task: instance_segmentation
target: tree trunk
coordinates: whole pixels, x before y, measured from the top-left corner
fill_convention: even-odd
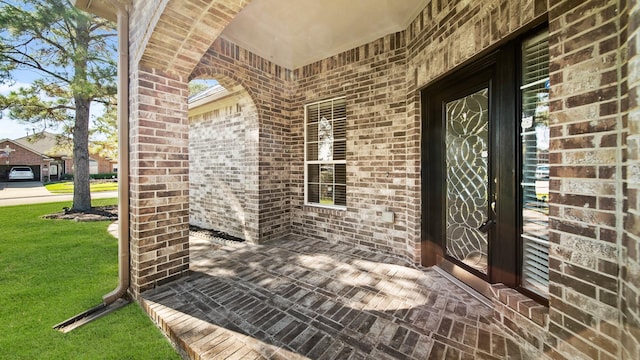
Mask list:
[[[77,98],[75,100],[76,107],[75,116],[75,123],[73,133],[73,156],[74,176],[73,211],[85,211],[91,209],[90,178],[89,145],[88,142],[89,134],[90,100]]]
[[[74,175],[74,192],[72,209],[76,211],[85,211],[91,209],[90,178],[89,145],[89,124],[91,99],[90,88],[87,84],[87,57],[90,38],[89,25],[89,19],[85,17],[78,17],[75,30],[76,32],[76,56],[74,60],[74,78],[71,85],[74,89],[75,117],[75,122],[73,132],[73,153]]]

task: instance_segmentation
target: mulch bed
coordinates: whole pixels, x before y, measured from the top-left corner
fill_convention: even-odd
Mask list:
[[[86,211],[75,211],[66,207],[62,208],[62,212],[45,215],[42,218],[49,219],[55,219],[72,220],[80,222],[93,221],[114,221],[118,220],[118,210],[116,205],[110,206],[94,207]]]
[[[49,219],[54,219],[71,220],[80,222],[91,221],[114,221],[118,220],[118,207],[115,205],[109,206],[95,207],[85,211],[75,211],[67,207],[63,208],[61,212],[45,215],[42,218]],[[205,238],[212,239],[219,239],[238,243],[246,241],[244,239],[230,235],[230,234],[217,230],[200,228],[199,226],[190,225],[189,229],[192,234]]]
[[[205,229],[194,225],[189,225],[190,233],[200,236],[204,238],[213,239],[220,239],[233,242],[244,242],[245,240],[241,238],[233,236],[227,233],[221,231],[210,229]]]

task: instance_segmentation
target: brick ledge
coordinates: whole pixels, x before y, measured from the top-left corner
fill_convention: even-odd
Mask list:
[[[542,305],[519,292],[502,284],[494,284],[490,286],[494,301],[498,301],[503,304],[542,327],[545,329],[548,323],[549,313],[548,307]]]

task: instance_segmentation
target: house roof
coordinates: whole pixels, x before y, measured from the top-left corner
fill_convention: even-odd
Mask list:
[[[227,89],[219,84],[217,84],[199,93],[193,95],[188,98],[188,107],[190,111],[196,109],[200,108],[208,104],[227,98],[231,97],[245,91],[243,87],[239,85],[233,86]]]
[[[49,156],[54,157],[70,156],[71,152],[71,149],[66,149],[62,146],[58,145],[57,140],[57,135],[45,131],[36,136],[32,135],[27,136],[13,140],[13,142],[17,143],[26,148],[38,153]]]
[[[41,152],[40,152],[35,149],[15,140],[11,140],[11,139],[6,138],[4,139],[0,139],[0,144],[8,142],[14,146],[20,147],[35,154],[40,156],[44,159],[48,159],[50,157],[45,154]],[[0,151],[3,151],[1,150],[5,148],[4,147],[0,147]],[[9,145],[4,145],[7,146]]]
[[[300,67],[375,40],[383,36],[406,29],[425,6],[425,0],[321,0],[253,0],[241,10],[220,35],[254,53],[288,69],[295,69]],[[108,19],[115,20],[117,10],[109,0],[72,0],[75,6]]]
[[[204,100],[208,100],[205,102],[209,102],[225,97],[231,93],[221,85],[217,84],[205,90],[193,95],[189,96],[188,103],[190,108],[196,106],[200,105]]]

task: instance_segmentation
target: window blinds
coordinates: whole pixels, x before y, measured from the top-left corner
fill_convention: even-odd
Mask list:
[[[521,128],[522,150],[522,228],[521,232],[522,248],[522,286],[527,289],[544,297],[548,297],[549,268],[548,263],[549,253],[548,230],[548,195],[549,177],[548,152],[549,144],[548,140],[549,128],[548,116],[549,112],[549,55],[548,34],[546,31],[524,41],[522,45],[522,84],[521,89],[522,109]]]

